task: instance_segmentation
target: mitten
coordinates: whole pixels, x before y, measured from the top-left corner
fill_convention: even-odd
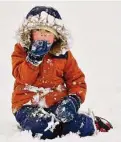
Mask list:
[[[47,42],[49,41],[41,40],[38,40],[34,41],[31,45],[30,51],[29,51],[26,60],[27,58],[27,61],[36,66],[38,66],[41,62],[44,56],[44,55],[48,53],[52,45],[52,43]]]
[[[66,97],[58,104],[58,105],[55,111],[55,114],[58,119],[62,122],[68,122],[72,120],[73,120],[76,115],[81,103],[81,101],[79,97],[75,95],[70,95]]]

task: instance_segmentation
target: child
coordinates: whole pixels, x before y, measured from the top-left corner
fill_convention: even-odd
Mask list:
[[[12,97],[12,111],[17,121],[20,125],[23,130],[30,130],[33,136],[40,135],[42,139],[52,139],[58,136],[66,135],[70,132],[76,133],[80,136],[89,136],[95,134],[96,126],[94,120],[90,115],[86,114],[79,114],[78,112],[80,105],[84,102],[87,88],[86,86],[84,74],[79,67],[70,50],[69,39],[69,34],[62,22],[62,19],[58,11],[51,7],[37,6],[32,9],[27,15],[22,25],[19,29],[18,34],[18,42],[15,46],[14,51],[12,55],[12,73],[15,79],[14,89]]]

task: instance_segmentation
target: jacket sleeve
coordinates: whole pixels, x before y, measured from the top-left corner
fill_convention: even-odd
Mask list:
[[[68,88],[68,93],[71,94],[75,94],[79,96],[81,100],[81,104],[82,103],[84,102],[87,89],[87,86],[85,82],[85,76],[84,74],[78,66],[77,62],[76,61],[71,52],[72,51],[68,51],[68,57],[65,67],[64,72],[64,76],[67,88]]]
[[[32,85],[35,81],[37,78],[39,71],[39,67],[37,67],[33,65],[26,61],[26,58],[27,54],[23,47],[19,44],[16,44],[14,48],[14,51],[11,56],[12,60],[12,73],[16,80],[21,83],[24,84],[28,84]]]

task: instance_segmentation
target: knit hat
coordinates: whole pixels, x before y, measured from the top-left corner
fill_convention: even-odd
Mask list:
[[[37,6],[33,8],[32,8],[28,14],[27,15],[19,29],[17,33],[18,43],[19,41],[22,45],[24,47],[28,49],[29,49],[31,42],[31,30],[36,29],[43,29],[49,31],[55,35],[57,39],[61,40],[61,44],[60,48],[56,53],[56,55],[65,54],[66,51],[69,50],[70,44],[70,35],[68,31],[65,27],[63,23],[62,19],[58,11],[55,9],[51,7],[41,6]]]

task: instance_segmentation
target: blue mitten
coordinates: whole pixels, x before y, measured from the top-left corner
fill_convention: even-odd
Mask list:
[[[41,62],[44,56],[44,55],[48,53],[52,45],[52,43],[47,42],[49,41],[41,40],[36,40],[38,41],[34,41],[31,46],[31,50],[29,51],[26,60],[27,58],[27,61],[36,66],[38,66]]]
[[[76,115],[81,103],[81,101],[79,97],[75,95],[70,95],[66,97],[58,104],[58,105],[55,112],[57,118],[62,122],[68,122],[72,120],[73,120]]]

